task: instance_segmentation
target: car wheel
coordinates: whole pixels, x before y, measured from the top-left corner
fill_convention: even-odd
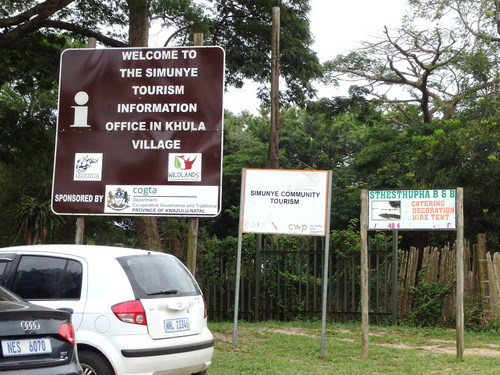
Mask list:
[[[85,350],[78,353],[80,363],[83,370],[83,375],[115,375],[113,370],[111,366],[107,360],[102,356],[98,354],[94,353],[90,351]]]
[[[204,370],[204,371],[193,374],[194,375],[207,375],[207,370]]]

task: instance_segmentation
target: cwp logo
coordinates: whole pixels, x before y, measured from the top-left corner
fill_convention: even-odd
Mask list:
[[[299,232],[304,233],[308,231],[308,225],[306,224],[289,224],[288,227],[289,230],[293,232]]]
[[[202,177],[202,153],[169,153],[168,170],[168,181],[201,181]]]

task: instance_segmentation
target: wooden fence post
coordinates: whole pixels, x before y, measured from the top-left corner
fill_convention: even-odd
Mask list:
[[[456,214],[457,220],[457,227],[456,246],[457,250],[456,261],[456,276],[457,280],[456,285],[456,320],[457,342],[457,357],[462,360],[464,352],[464,222],[463,199],[463,188],[457,188],[457,193],[456,202],[457,210]]]
[[[478,273],[479,285],[481,297],[481,302],[483,311],[489,307],[489,283],[487,271],[486,246],[486,234],[478,234],[478,244],[477,248],[478,260]]]
[[[369,337],[369,298],[368,294],[369,290],[368,279],[368,241],[367,237],[368,225],[368,190],[362,190],[361,195],[361,210],[360,221],[361,253],[361,317],[362,339],[362,359],[368,359]]]

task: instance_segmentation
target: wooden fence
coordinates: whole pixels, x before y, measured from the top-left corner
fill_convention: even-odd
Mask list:
[[[452,321],[455,313],[456,249],[454,245],[449,245],[442,248],[428,247],[422,252],[413,247],[408,251],[401,251],[398,288],[399,314],[401,318],[407,317],[413,308],[412,289],[420,281],[426,283],[440,283],[451,288],[449,293],[445,295],[443,300],[442,317],[443,322]],[[464,304],[474,308],[474,313],[480,311],[484,315],[500,317],[500,252],[493,253],[487,252],[485,235],[480,234],[477,244],[466,243],[464,251]]]

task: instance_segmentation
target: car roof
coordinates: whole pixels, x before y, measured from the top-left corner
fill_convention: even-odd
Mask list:
[[[36,253],[48,253],[60,255],[69,255],[83,257],[87,259],[97,257],[101,259],[104,256],[115,258],[123,256],[140,255],[145,255],[151,253],[166,255],[170,255],[165,253],[155,251],[113,246],[89,245],[59,244],[51,244],[49,245],[29,245],[0,248],[0,252],[5,253],[27,252]]]

